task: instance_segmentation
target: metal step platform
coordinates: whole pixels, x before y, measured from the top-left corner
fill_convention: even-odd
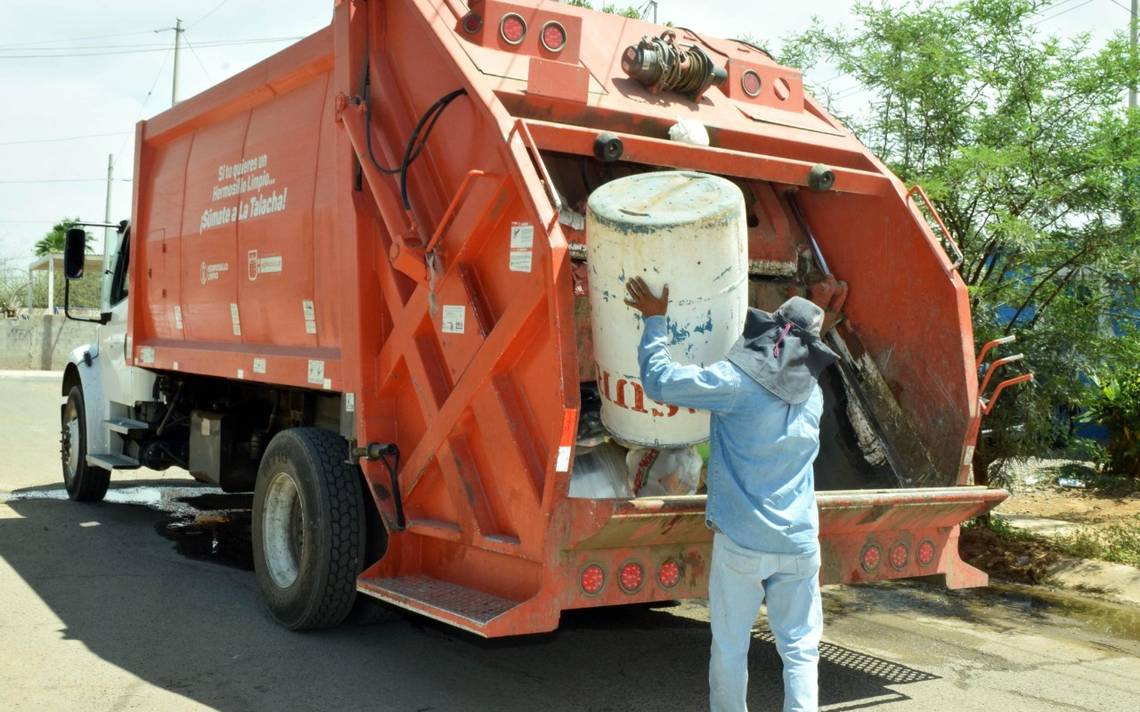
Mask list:
[[[467,587],[421,575],[374,579],[358,578],[357,590],[403,608],[479,633],[494,620],[517,606],[519,602],[503,598]]]
[[[87,464],[109,470],[118,469],[136,469],[140,467],[139,461],[134,458],[125,455],[112,453],[98,454],[89,453],[87,456]]]
[[[105,420],[104,422],[111,431],[125,435],[141,434],[150,430],[150,425],[146,422],[124,417]]]

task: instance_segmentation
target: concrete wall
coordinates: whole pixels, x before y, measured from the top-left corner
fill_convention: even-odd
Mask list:
[[[7,319],[0,322],[0,369],[28,369],[61,370],[66,363],[70,353],[75,347],[94,342],[98,325],[70,320],[61,315],[34,315],[27,319]]]

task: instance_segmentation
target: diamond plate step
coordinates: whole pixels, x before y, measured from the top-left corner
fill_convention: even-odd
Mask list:
[[[398,606],[424,614],[434,618],[458,624],[453,618],[457,617],[470,624],[465,626],[476,631],[516,606],[520,603],[456,584],[421,575],[374,579],[358,579],[357,590]]]
[[[95,454],[89,453],[87,456],[87,464],[109,470],[116,469],[134,469],[140,466],[139,460],[120,454],[109,453],[103,454]]]
[[[140,433],[148,431],[151,427],[148,423],[130,418],[123,417],[105,420],[104,422],[111,431],[122,434],[127,435]]]

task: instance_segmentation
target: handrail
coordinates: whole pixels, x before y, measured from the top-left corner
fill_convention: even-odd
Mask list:
[[[492,177],[490,173],[477,169],[471,169],[466,174],[425,248],[425,252],[430,254],[434,249],[453,220],[458,211],[464,197],[476,179]]]
[[[981,401],[983,415],[988,415],[992,410],[999,396],[1006,388],[1026,382],[1034,381],[1034,373],[1025,373],[1010,379],[1000,382],[996,388],[988,401]]]
[[[998,338],[990,341],[985,344],[980,351],[977,357],[975,367],[980,368],[983,361],[988,352],[997,346],[1012,343],[1016,341],[1016,335],[1010,335]]]
[[[957,243],[946,226],[932,202],[920,184],[916,184],[907,192],[907,198],[911,199],[917,194],[921,197],[931,215],[942,232],[947,243],[952,246],[957,258],[951,265],[952,269],[956,270],[964,263],[964,255]]]
[[[1025,357],[1020,353],[997,359],[990,363],[985,376],[981,384],[978,389],[979,398],[984,394],[985,390],[997,369],[1009,363],[1020,361]]]
[[[518,118],[515,125],[525,146],[532,156],[539,170],[547,195],[551,202],[555,215],[555,222],[563,207],[561,200],[558,196],[552,179],[547,169],[527,124],[524,119]]]

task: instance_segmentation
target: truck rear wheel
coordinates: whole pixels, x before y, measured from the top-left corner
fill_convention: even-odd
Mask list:
[[[88,453],[86,425],[85,403],[80,385],[76,384],[71,387],[67,400],[61,411],[61,451],[62,469],[65,486],[69,496],[73,501],[88,502],[97,502],[103,500],[109,485],[110,471],[87,464],[86,457]]]
[[[308,427],[283,430],[272,439],[263,457],[256,480],[252,527],[254,566],[259,586],[272,615],[283,625],[294,630],[334,627],[342,622],[351,611],[356,597],[356,577],[362,568],[365,549],[365,521],[360,477],[354,465],[345,462],[347,448],[344,440],[332,432]]]

